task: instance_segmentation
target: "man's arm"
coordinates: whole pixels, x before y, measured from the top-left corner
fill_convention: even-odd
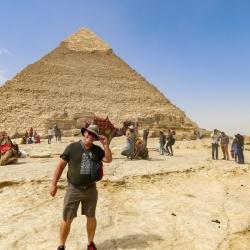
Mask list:
[[[104,136],[99,136],[99,139],[101,143],[103,146],[104,152],[105,154],[102,160],[103,162],[110,163],[112,160],[112,155],[111,151],[107,142],[107,138]]]
[[[50,189],[50,193],[52,197],[54,197],[57,191],[57,183],[64,169],[67,164],[67,161],[66,161],[62,159],[60,159],[57,165],[53,175],[51,184]]]

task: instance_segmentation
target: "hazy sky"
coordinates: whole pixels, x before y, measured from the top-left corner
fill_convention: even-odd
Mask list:
[[[201,127],[209,129],[217,128],[232,134],[237,132],[250,134],[250,71],[250,1],[216,0],[105,0],[0,0],[1,13],[0,18],[0,82],[10,79],[29,64],[33,63],[59,45],[62,40],[82,27],[88,27],[112,47],[115,53],[160,90],[172,102],[186,112],[187,115]]]

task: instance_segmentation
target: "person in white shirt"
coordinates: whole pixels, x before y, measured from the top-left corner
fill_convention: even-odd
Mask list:
[[[52,130],[53,129],[49,128],[47,134],[48,132],[48,144],[51,144],[52,134]]]
[[[220,138],[219,131],[216,129],[213,130],[215,131],[211,134],[212,150],[212,159],[214,159],[218,160],[218,150]]]

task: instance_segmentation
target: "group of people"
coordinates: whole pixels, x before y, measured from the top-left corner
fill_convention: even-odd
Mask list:
[[[48,132],[47,130],[48,144],[52,144],[51,143],[53,137],[53,133],[55,135],[56,141],[57,142],[61,142],[61,131],[57,124],[55,124],[52,130],[52,127],[49,127]]]
[[[3,166],[9,164],[16,163],[18,159],[21,155],[18,145],[15,143],[13,143],[8,135],[5,131],[1,131],[3,132],[0,132],[0,166]]]
[[[227,136],[225,132],[220,132],[219,130],[215,129],[211,135],[212,156],[212,159],[217,160],[218,160],[219,154],[218,156],[218,151],[219,145],[220,145],[223,155],[223,160],[229,160],[229,146],[230,140],[228,134]],[[234,135],[233,141],[231,147],[231,157],[235,159],[235,161],[239,163],[240,164],[244,164],[244,152],[243,154],[244,148],[244,136],[239,134]]]
[[[32,126],[29,130],[29,132],[27,129],[24,135],[21,139],[20,144],[27,144],[40,143],[41,139],[40,135],[38,134],[36,130],[32,129],[34,128]]]
[[[159,150],[160,155],[164,155],[173,156],[173,149],[172,147],[175,143],[175,131],[173,130],[168,130],[168,134],[166,136],[163,131],[160,131],[159,141],[160,145]]]

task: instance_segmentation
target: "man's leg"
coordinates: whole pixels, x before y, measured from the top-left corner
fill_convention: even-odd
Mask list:
[[[226,160],[229,160],[229,155],[228,148],[228,144],[225,144],[225,150]]]
[[[94,241],[94,239],[96,228],[96,223],[97,225],[96,218],[94,217],[87,217],[87,221],[86,226],[87,230],[88,240],[89,243]]]
[[[167,143],[165,148],[168,155],[170,154],[169,148],[167,147],[169,147],[169,143]]]
[[[218,149],[219,145],[217,144],[215,144],[216,158],[218,161]]]
[[[238,150],[238,163],[243,164],[244,164],[244,157],[243,150],[244,149],[240,148]]]
[[[65,221],[63,220],[60,226],[59,235],[59,242],[60,246],[64,246],[70,231],[72,221],[74,220],[72,219],[68,220]]]
[[[172,144],[169,145],[170,151],[170,155],[173,156],[173,153]]]
[[[160,151],[159,149],[160,155],[163,155],[164,149],[162,144],[160,144]]]
[[[212,143],[212,159],[215,159],[215,145],[216,144]]]
[[[221,147],[223,155],[223,159],[226,159],[225,150],[225,144],[221,144]]]

